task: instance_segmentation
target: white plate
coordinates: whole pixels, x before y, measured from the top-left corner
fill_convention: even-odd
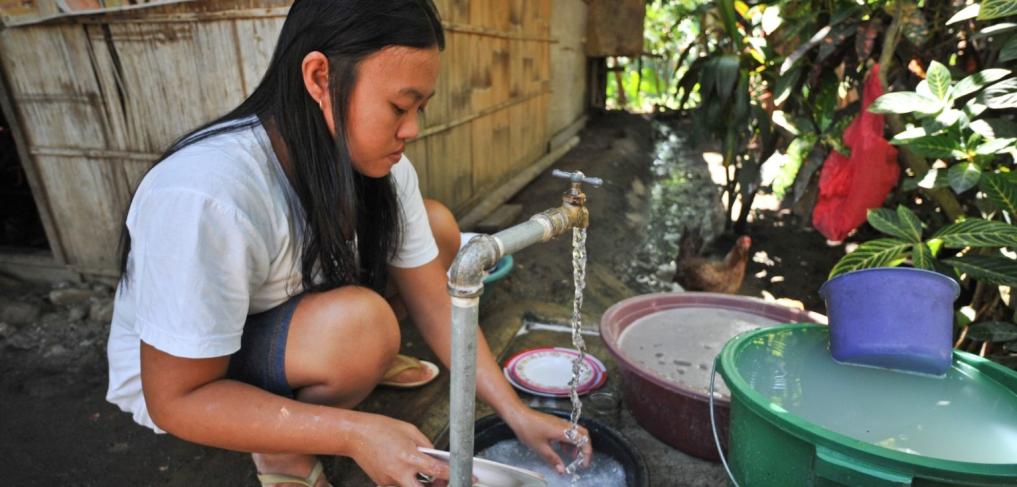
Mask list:
[[[578,352],[569,349],[555,348],[531,349],[521,353],[511,359],[507,366],[515,381],[529,389],[536,390],[548,394],[566,394],[569,390],[569,383],[572,377],[572,361],[578,356]],[[579,389],[589,389],[599,381],[602,370],[591,356],[587,355],[580,368]]]
[[[507,369],[503,369],[503,373],[506,379],[512,386],[521,391],[532,395],[550,398],[564,398],[569,397],[569,394],[554,394],[544,393],[539,391],[535,391],[525,387],[517,383],[511,376]]]
[[[510,384],[518,390],[536,396],[551,398],[570,398],[570,392],[558,393],[548,393],[535,390],[526,387],[518,383],[512,376],[507,369],[503,369],[503,375]],[[581,397],[601,387],[606,380],[605,376],[601,375],[597,382],[583,389],[579,389],[577,392]]]
[[[542,487],[548,485],[542,475],[532,471],[476,457],[473,460],[473,474],[478,480],[478,485],[485,487]],[[448,462],[450,454],[444,451],[417,447],[419,451],[438,459]]]

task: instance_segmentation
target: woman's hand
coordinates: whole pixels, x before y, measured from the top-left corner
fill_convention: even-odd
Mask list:
[[[575,450],[571,443],[566,437],[566,430],[570,427],[570,422],[556,416],[545,414],[524,406],[507,415],[505,419],[519,440],[534,450],[550,465],[560,473],[565,473],[565,466],[573,459],[562,460],[552,447],[553,443],[561,443],[567,446],[563,451]],[[584,427],[578,426],[579,437],[588,439],[582,447],[584,458],[582,466],[586,467],[590,464],[592,453],[592,444],[589,440],[589,433]]]
[[[354,449],[349,455],[371,479],[376,485],[385,486],[422,487],[416,474],[421,473],[438,480],[448,480],[449,469],[446,463],[418,451],[418,447],[432,448],[431,442],[412,424],[376,414],[363,414],[362,419],[358,418],[356,430],[354,434]]]

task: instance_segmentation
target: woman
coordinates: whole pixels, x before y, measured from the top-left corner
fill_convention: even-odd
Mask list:
[[[445,289],[445,272],[458,246],[459,231],[448,209],[421,199],[414,168],[402,154],[406,142],[419,134],[418,116],[433,95],[445,36],[431,0],[297,0],[290,10],[265,77],[251,96],[232,112],[177,141],[141,182],[127,215],[123,279],[118,289],[109,344],[110,380],[108,399],[133,415],[138,423],[200,444],[251,452],[263,484],[328,485],[313,454],[350,456],[378,485],[418,485],[417,473],[447,479],[447,465],[416,451],[431,444],[413,425],[383,416],[352,410],[380,381],[393,362],[400,344],[398,323],[386,290],[393,290],[441,361],[450,364],[450,302]],[[564,440],[565,421],[526,408],[507,384],[483,337],[478,335],[478,395],[503,417],[521,439],[561,471],[564,467],[550,445]]]

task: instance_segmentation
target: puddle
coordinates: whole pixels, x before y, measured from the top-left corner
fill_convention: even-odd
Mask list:
[[[679,240],[685,228],[698,228],[705,242],[710,242],[724,230],[725,217],[719,189],[714,183],[700,151],[696,150],[689,134],[678,131],[661,122],[652,122],[655,135],[654,157],[651,169],[655,179],[649,185],[649,208],[644,216],[645,239],[642,245],[637,249],[629,266],[629,277],[649,292],[673,291],[679,289],[672,283]]]

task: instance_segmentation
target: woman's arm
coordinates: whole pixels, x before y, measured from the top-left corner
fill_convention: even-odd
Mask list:
[[[533,448],[550,464],[564,470],[561,460],[551,448],[549,441],[567,442],[564,433],[567,423],[559,418],[538,413],[524,405],[505,378],[482,333],[478,326],[477,333],[477,395],[490,406],[509,424],[520,439]],[[414,268],[390,268],[393,279],[412,319],[421,332],[424,339],[446,367],[450,367],[451,349],[451,300],[446,290],[447,276],[437,259],[427,264]],[[588,441],[583,450],[588,460],[592,451],[592,446]]]
[[[328,454],[352,457],[371,478],[380,482],[391,480],[409,481],[417,471],[447,479],[447,466],[424,455],[397,457],[393,452],[416,452],[416,446],[431,446],[430,441],[411,424],[378,415],[305,403],[272,394],[250,385],[225,378],[230,357],[202,359],[178,358],[142,342],[141,349],[141,372],[144,395],[152,419],[161,428],[183,439],[206,445],[246,452]]]

